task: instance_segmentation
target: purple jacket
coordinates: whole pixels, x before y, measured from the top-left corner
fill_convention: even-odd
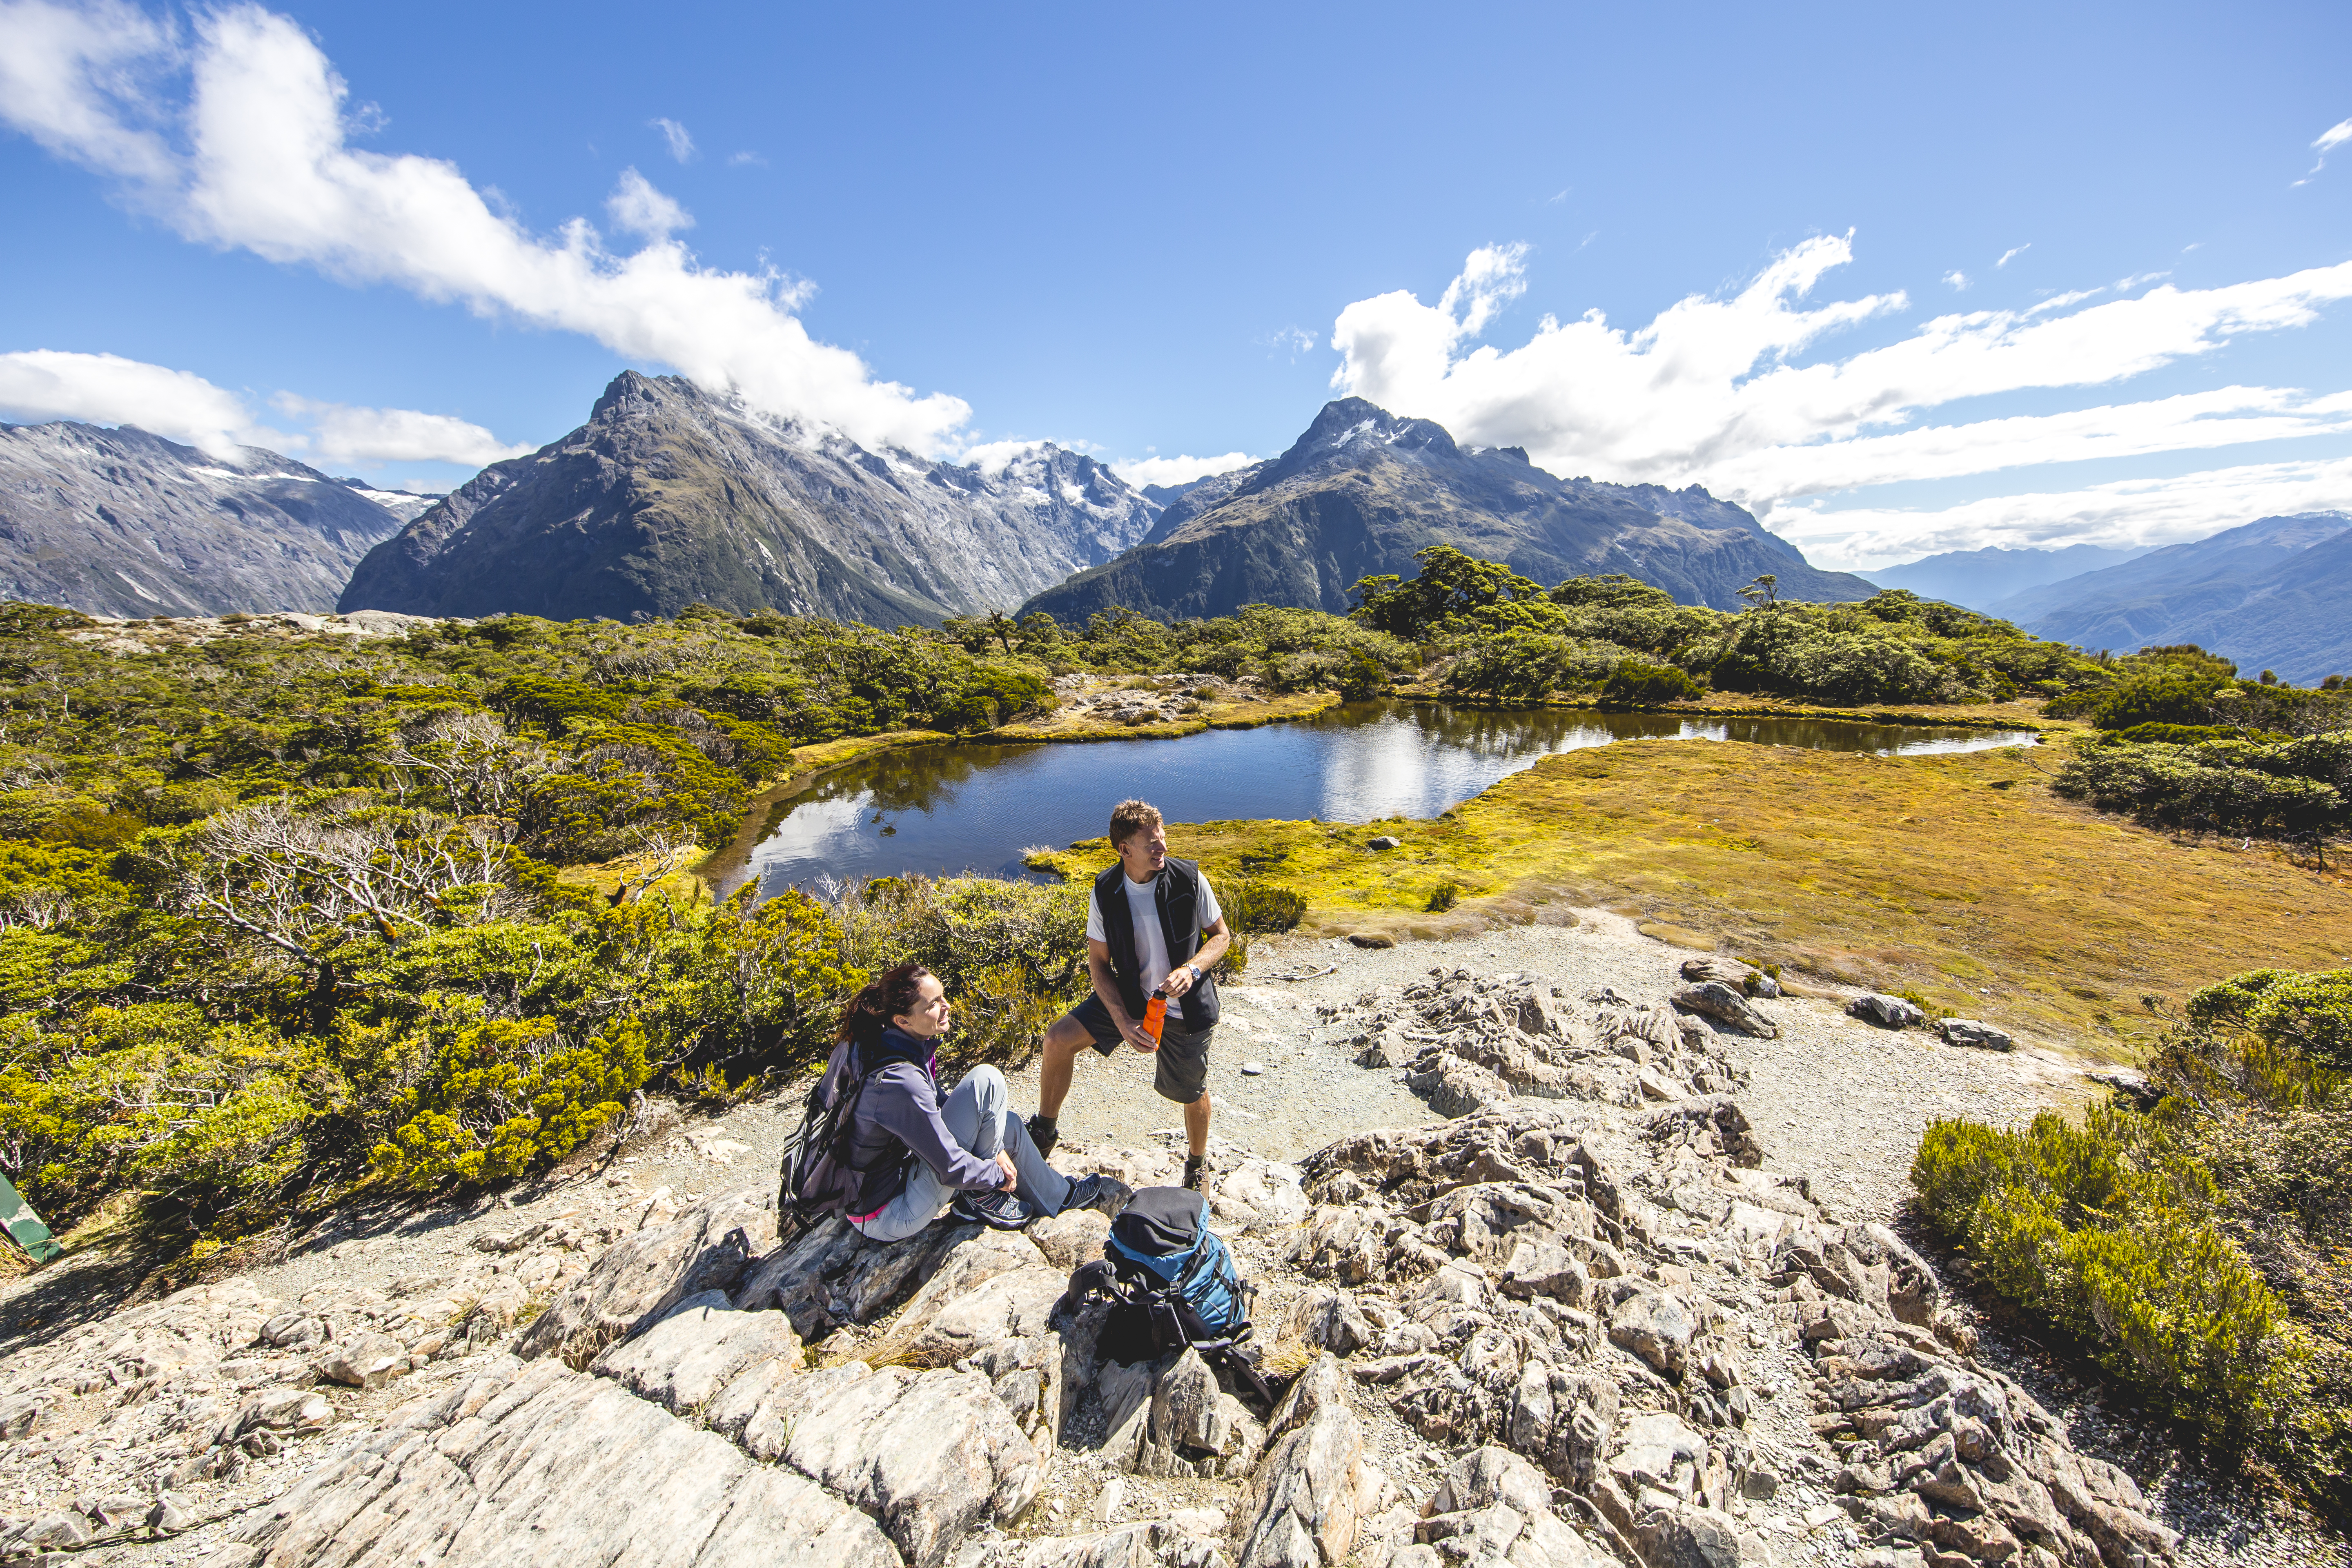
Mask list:
[[[910,1155],[920,1160],[950,1189],[994,1189],[1003,1184],[1003,1171],[993,1160],[982,1160],[960,1145],[940,1115],[935,1046],[892,1026],[863,1051],[849,1041],[836,1047],[824,1079],[827,1105],[854,1080],[857,1065],[865,1065],[869,1076],[853,1119],[849,1151],[852,1166],[866,1175],[853,1215],[862,1217],[883,1207],[903,1190]]]

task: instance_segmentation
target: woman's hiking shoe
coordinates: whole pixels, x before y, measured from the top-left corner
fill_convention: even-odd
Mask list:
[[[1033,1144],[1041,1157],[1050,1155],[1058,1140],[1057,1121],[1038,1112],[1026,1119],[1025,1129]]]
[[[1181,1184],[1185,1189],[1202,1192],[1204,1185],[1204,1156],[1193,1155],[1186,1157]]]
[[[967,1191],[959,1196],[951,1210],[957,1218],[998,1229],[1012,1230],[1023,1228],[1038,1217],[1038,1212],[1014,1193],[999,1190],[991,1192]]]
[[[1124,1209],[1132,1195],[1132,1191],[1126,1184],[1104,1174],[1096,1173],[1071,1180],[1069,1194],[1059,1212],[1090,1209],[1114,1218]]]

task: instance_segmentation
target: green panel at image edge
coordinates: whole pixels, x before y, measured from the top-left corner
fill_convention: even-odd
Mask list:
[[[0,1176],[0,1228],[37,1264],[45,1263],[61,1253],[63,1249],[56,1243],[45,1223],[23,1200],[5,1176]]]

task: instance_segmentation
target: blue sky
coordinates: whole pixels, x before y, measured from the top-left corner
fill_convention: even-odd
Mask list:
[[[13,237],[0,256],[0,405],[16,416],[130,420],[184,438],[257,439],[337,471],[434,489],[575,426],[618,368],[681,369],[768,406],[949,457],[1054,438],[1162,479],[1280,450],[1338,389],[1443,420],[1464,439],[1524,446],[1555,472],[1707,487],[1740,500],[1827,564],[1875,564],[1945,547],[2189,538],[2273,510],[2352,504],[2352,11],[2341,5],[1600,8],[1480,6],[900,7],[300,5],[182,10],[0,1],[0,173]]]

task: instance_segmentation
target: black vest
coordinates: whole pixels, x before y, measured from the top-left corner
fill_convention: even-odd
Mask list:
[[[1122,1001],[1131,1017],[1143,1018],[1148,1000],[1140,983],[1140,969],[1123,865],[1115,863],[1097,878],[1092,893],[1104,922],[1106,941]],[[1154,900],[1171,969],[1183,967],[1199,949],[1201,930],[1199,916],[1200,879],[1196,863],[1170,857],[1154,885]],[[1215,1025],[1220,1012],[1213,978],[1204,973],[1198,986],[1181,1000],[1182,1027],[1197,1031]]]

